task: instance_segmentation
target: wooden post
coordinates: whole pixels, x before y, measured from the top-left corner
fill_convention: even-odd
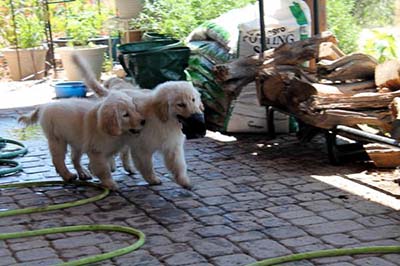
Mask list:
[[[327,26],[326,7],[326,0],[306,0],[306,2],[310,8],[312,21],[312,35],[317,34],[319,33],[327,30]],[[318,24],[318,32],[316,32],[316,21]],[[316,1],[318,5],[314,5]]]
[[[400,0],[396,0],[395,3],[395,25],[396,27],[400,27]]]
[[[319,4],[319,10],[318,14],[319,20],[319,30],[320,32],[324,32],[324,31],[328,30],[327,23],[327,19],[326,4],[326,0],[318,0]]]

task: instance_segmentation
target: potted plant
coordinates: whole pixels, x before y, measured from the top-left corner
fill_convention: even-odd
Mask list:
[[[68,14],[65,18],[64,23],[65,39],[67,46],[56,48],[56,52],[60,57],[68,80],[82,80],[81,76],[72,61],[71,57],[74,52],[87,61],[98,78],[100,77],[104,60],[104,54],[107,50],[107,45],[95,43],[104,43],[105,37],[101,38],[98,38],[102,32],[103,24],[106,18],[106,14],[95,9],[94,6],[87,6],[86,1],[77,1],[72,4],[65,10]]]
[[[46,54],[48,49],[42,44],[45,36],[45,28],[44,23],[37,14],[33,13],[28,14],[20,13],[15,14],[15,23],[11,20],[5,18],[6,23],[4,25],[0,25],[0,35],[6,48],[2,49],[2,52],[8,64],[11,78],[16,81],[26,79],[40,79],[44,77],[45,69],[45,64]],[[7,16],[12,16],[9,12]]]

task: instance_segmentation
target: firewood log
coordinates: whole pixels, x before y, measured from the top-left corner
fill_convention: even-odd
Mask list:
[[[378,63],[376,59],[371,56],[364,54],[358,53],[354,53],[340,58],[334,61],[322,60],[317,64],[317,72],[320,79],[325,79],[335,81],[340,81],[355,80],[360,79],[365,80],[374,79],[375,72],[375,68]]]
[[[331,60],[335,60],[345,56],[345,53],[338,48],[337,45],[331,42],[324,42],[320,44],[319,48],[318,61],[323,60],[321,59]]]
[[[377,66],[375,70],[375,82],[377,86],[381,88],[384,87],[388,88],[392,90],[396,90],[400,89],[400,61],[398,60],[390,60],[378,65]]]
[[[363,110],[385,108],[386,110],[395,97],[400,97],[400,91],[394,91],[396,92],[382,93],[361,93],[353,95],[330,95],[326,96],[322,95],[314,95],[309,99],[310,107],[315,110],[332,109],[357,110]]]
[[[249,83],[255,80],[257,74],[260,69],[280,65],[297,65],[314,58],[317,58],[319,49],[319,45],[321,42],[334,41],[336,40],[332,33],[328,32],[324,32],[311,38],[291,43],[287,43],[282,45],[277,48],[265,51],[261,60],[258,55],[241,58],[225,64],[217,65],[214,67],[213,71],[217,80],[221,83],[229,82],[232,84],[238,82],[237,88],[246,85],[237,81],[244,78]]]

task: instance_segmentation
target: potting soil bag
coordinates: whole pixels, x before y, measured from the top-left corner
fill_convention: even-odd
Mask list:
[[[230,53],[229,52],[229,51],[216,41],[192,41],[188,43],[188,47],[191,49],[193,54],[198,54],[207,58],[217,64],[226,62],[236,57],[234,56],[237,56]]]
[[[239,34],[238,29],[238,25],[245,22],[253,20],[254,18],[258,16],[258,4],[251,4],[241,8],[234,9],[223,14],[217,18],[205,22],[191,32],[187,39],[188,42],[192,41],[196,41],[211,40],[215,41],[222,45],[228,52],[232,54],[236,54],[237,48],[237,43]]]
[[[268,1],[268,5],[265,6],[264,17],[265,23],[266,45],[267,49],[275,48],[284,43],[290,43],[311,37],[311,15],[309,7],[304,1],[298,0],[276,0],[274,1]],[[238,55],[239,57],[252,55],[256,53],[260,53],[260,27],[259,16],[248,22],[239,24],[239,42]]]
[[[298,0],[278,0],[274,1],[269,1],[265,8],[265,17],[266,49],[276,48],[284,43],[289,43],[310,37],[311,33],[311,17],[309,7],[304,1]],[[227,117],[227,132],[267,132],[266,115],[265,107],[259,105],[256,93],[255,83],[251,83],[244,87],[239,95],[232,105],[232,110],[228,119]],[[261,52],[260,35],[260,23],[258,17],[251,21],[243,23],[238,26],[239,30],[239,39],[238,56],[240,57],[253,55]],[[274,121],[276,132],[285,133],[290,132],[290,120],[288,116],[277,112],[274,117]]]

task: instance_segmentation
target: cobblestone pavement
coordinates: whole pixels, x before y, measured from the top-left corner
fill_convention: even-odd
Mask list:
[[[120,192],[112,194],[103,200],[83,206],[39,214],[23,215],[0,219],[0,232],[8,232],[69,225],[105,223],[132,226],[144,231],[147,237],[145,245],[137,251],[95,265],[183,265],[200,266],[211,265],[224,266],[245,265],[257,260],[300,252],[333,248],[373,245],[400,245],[400,187],[389,179],[377,178],[378,171],[365,164],[355,163],[339,167],[329,165],[323,141],[317,140],[307,144],[299,144],[294,135],[284,135],[270,141],[264,136],[238,136],[238,141],[222,142],[208,138],[186,142],[186,152],[190,176],[195,188],[191,191],[180,188],[170,178],[159,157],[155,161],[156,172],[162,177],[163,185],[150,186],[137,174],[129,176],[119,166],[114,176],[121,188]],[[133,243],[132,237],[118,233],[84,233],[59,234],[23,239],[0,241],[0,265],[51,265],[65,261],[112,250]],[[33,180],[59,179],[52,166],[46,142],[38,128],[26,132],[18,130],[15,111],[0,112],[0,136],[16,138],[29,137],[24,141],[29,147],[29,154],[18,159],[24,166],[24,172],[1,179],[0,183]],[[91,188],[64,187],[60,188],[12,189],[0,190],[0,209],[4,210],[50,203],[66,202],[99,193]],[[365,266],[387,266],[400,265],[400,254],[347,256],[289,263],[284,265]],[[373,185],[385,180],[385,186],[381,190]],[[397,172],[386,171],[383,175],[392,176]],[[370,182],[363,182],[363,177]]]

